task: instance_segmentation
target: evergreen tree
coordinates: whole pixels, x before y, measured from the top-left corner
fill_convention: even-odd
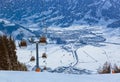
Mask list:
[[[8,53],[6,48],[5,39],[7,37],[4,36],[2,37],[0,37],[0,68],[5,70],[9,70],[9,67],[8,69],[9,65],[10,61],[9,63]]]
[[[119,68],[115,63],[113,69],[114,73],[120,73],[120,69]]]
[[[99,73],[101,74],[110,73],[111,71],[110,63],[109,62],[105,62],[102,68],[99,69],[98,72]]]

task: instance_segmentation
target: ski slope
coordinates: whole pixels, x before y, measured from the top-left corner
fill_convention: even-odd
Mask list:
[[[69,74],[55,73],[41,72],[42,73],[34,72],[25,72],[9,71],[0,71],[0,82],[120,82],[120,74],[107,74],[91,75],[77,75]]]
[[[77,56],[78,57],[76,61],[76,59],[74,54],[71,53],[73,52],[67,52],[67,51],[63,49],[62,50],[60,45],[50,44],[51,45],[47,45],[47,48],[46,53],[48,57],[47,59],[43,59],[41,58],[42,54],[45,51],[43,46],[39,45],[39,60],[40,66],[46,66],[52,68],[50,69],[54,69],[58,67],[65,66],[69,66],[74,64],[74,63],[77,65],[74,66],[80,69],[86,69],[94,71],[98,71],[97,70],[100,66],[104,66],[102,65],[107,61],[111,63],[112,65],[117,64],[119,67],[120,65],[119,61],[120,62],[119,58],[120,60],[120,54],[119,56],[120,50],[119,52],[120,46],[118,45],[110,44],[106,44],[108,46],[96,47],[91,45],[87,45],[83,47],[81,47],[76,50]],[[17,50],[18,60],[23,63],[24,63],[29,66],[30,66],[29,70],[30,70],[35,66],[36,62],[37,61],[31,62],[30,61],[31,56],[35,56],[36,58],[36,55],[35,44],[31,44],[33,45],[30,45],[26,48],[21,48],[23,49],[19,48]],[[45,60],[46,60],[46,63],[42,62]],[[104,44],[106,43],[102,43]],[[76,62],[77,60],[77,63]]]

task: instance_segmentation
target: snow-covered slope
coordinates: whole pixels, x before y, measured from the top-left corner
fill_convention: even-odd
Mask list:
[[[120,50],[119,52],[120,46],[120,41],[119,30],[118,28],[113,30],[109,29],[109,30],[110,31],[103,29],[105,27],[92,27],[82,26],[84,27],[76,26],[71,26],[73,27],[66,28],[60,29],[62,28],[54,28],[52,27],[48,28],[48,35],[50,40],[49,40],[47,45],[45,46],[39,45],[39,63],[40,67],[42,67],[46,66],[51,69],[48,71],[53,72],[60,72],[78,74],[84,74],[97,73],[98,68],[102,66],[107,61],[111,63],[111,65],[118,64],[116,65],[120,66],[119,61],[120,63],[120,54],[119,56]],[[31,44],[33,45],[28,45],[28,47],[23,49],[19,48],[17,50],[18,60],[24,63],[28,66],[29,70],[33,70],[31,69],[36,65],[36,61],[32,62],[30,62],[30,58],[33,56],[36,56],[36,52],[35,48],[36,48],[35,44]],[[45,51],[48,57],[47,59],[42,59],[42,55]],[[57,44],[57,39],[58,41],[58,43]],[[115,30],[115,34],[114,32]],[[58,39],[56,38],[60,38]],[[60,42],[61,40],[61,44]]]
[[[47,38],[48,44],[45,46],[43,46],[39,45],[40,48],[39,49],[40,65],[41,67],[46,66],[51,69],[51,72],[63,72],[80,74],[87,73],[91,73],[94,71],[96,72],[98,68],[104,64],[107,61],[111,62],[113,65],[116,64],[119,66],[120,66],[119,61],[120,56],[119,55],[120,51],[117,49],[120,49],[120,28],[109,28],[97,26],[91,26],[93,27],[87,26],[72,26],[68,28],[53,27],[49,27],[47,30]],[[17,24],[12,23],[8,21],[1,19],[0,22],[0,32],[1,36],[3,34],[12,35],[15,39],[19,39],[23,38],[27,40],[30,37],[28,36],[37,35],[35,34],[41,35],[42,31],[33,29],[30,30],[23,27]],[[29,70],[33,70],[31,69],[35,66],[36,62],[30,62],[30,60],[31,56],[35,56],[36,55],[35,44],[29,44],[28,47],[23,49],[17,48],[17,53],[19,61],[24,63],[28,66]],[[45,51],[48,56],[48,59],[47,57],[46,62],[44,62],[45,60],[41,58],[41,56]],[[18,44],[18,42],[15,43]],[[21,32],[22,30],[22,34]]]
[[[68,74],[64,74],[50,73],[45,72],[43,73],[27,72],[14,72],[6,71],[8,72],[2,71],[0,71],[0,81],[3,82],[82,82],[80,81],[85,82],[119,82],[120,80],[120,74],[113,74],[107,75],[109,74],[103,75],[73,75],[69,74],[68,76]]]

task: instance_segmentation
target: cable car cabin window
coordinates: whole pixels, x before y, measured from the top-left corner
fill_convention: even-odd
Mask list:
[[[27,45],[26,40],[25,42],[24,40],[20,42],[19,46],[20,48],[23,47],[27,47]]]
[[[46,38],[47,37],[42,36],[40,39],[40,43],[47,43]]]

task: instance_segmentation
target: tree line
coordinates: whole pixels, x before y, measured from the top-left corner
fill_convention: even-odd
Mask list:
[[[17,58],[16,51],[16,47],[14,39],[13,40],[11,36],[9,37],[8,37],[4,35],[2,36],[0,36],[0,70],[12,70],[23,71],[27,71],[27,67],[23,64],[18,61]]]

